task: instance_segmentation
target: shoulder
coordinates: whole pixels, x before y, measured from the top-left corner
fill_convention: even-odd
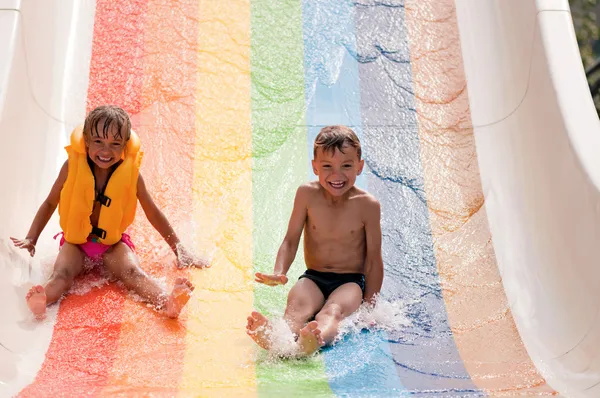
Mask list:
[[[138,173],[137,184],[137,188],[140,189],[140,188],[145,189],[145,183],[141,173],[142,172]]]
[[[320,188],[320,184],[317,182],[312,181],[301,185],[298,187],[296,195],[297,197],[308,198],[318,193]]]
[[[145,194],[147,194],[147,188],[144,180],[141,173],[138,174],[138,175],[136,187],[138,196]]]
[[[315,193],[319,191],[320,187],[320,185],[318,181],[310,181],[299,186],[298,188],[298,192],[309,193]]]
[[[380,213],[380,204],[378,200],[371,194],[365,191],[355,187],[356,191],[353,195],[353,197],[359,205],[361,210],[365,215],[370,216],[378,216]]]
[[[296,192],[294,203],[297,208],[301,207],[308,208],[319,191],[320,184],[312,182],[308,182],[299,186]]]
[[[378,200],[371,194],[357,187],[353,187],[350,194],[350,198],[359,202],[361,206],[378,206],[379,204]]]
[[[65,181],[66,181],[68,174],[68,160],[66,160],[61,167],[60,172],[59,170],[58,180]]]

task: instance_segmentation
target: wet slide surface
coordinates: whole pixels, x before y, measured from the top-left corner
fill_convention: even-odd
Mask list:
[[[222,2],[191,0],[96,1],[86,109],[111,102],[127,109],[145,150],[142,173],[152,194],[185,242],[199,252],[214,252],[213,268],[205,270],[176,270],[173,256],[139,209],[131,233],[144,269],[170,286],[176,276],[188,276],[197,288],[180,320],[167,320],[114,284],[97,283],[97,275],[83,277],[46,322],[55,323],[45,354],[27,383],[0,380],[21,397],[60,395],[197,396],[401,396],[462,397],[554,394],[529,359],[517,332],[499,274],[480,181],[454,0],[394,1],[259,0]],[[399,307],[407,322],[388,321],[385,328],[347,333],[340,343],[307,360],[281,360],[267,356],[245,334],[246,315],[255,308],[274,317],[282,315],[289,284],[278,289],[254,284],[253,272],[270,272],[286,228],[296,188],[311,178],[312,141],[321,127],[331,124],[350,125],[361,138],[366,167],[357,184],[378,198],[382,207],[383,250],[386,273],[382,295],[387,319]],[[300,252],[288,276],[293,283],[304,269]],[[24,312],[22,318],[29,328],[38,327]],[[34,214],[22,216],[26,224]]]

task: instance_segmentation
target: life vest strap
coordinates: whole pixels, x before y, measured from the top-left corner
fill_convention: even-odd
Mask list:
[[[96,198],[96,200],[104,206],[109,207],[112,201],[111,198],[110,198],[105,195],[101,193],[99,193]]]
[[[101,239],[106,239],[106,231],[100,228],[96,227],[92,227],[92,234],[96,235],[97,236]]]

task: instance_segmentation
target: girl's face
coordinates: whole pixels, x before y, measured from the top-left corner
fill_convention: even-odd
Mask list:
[[[85,136],[86,145],[88,150],[88,155],[93,162],[99,167],[103,169],[108,169],[120,161],[122,157],[125,147],[125,141],[122,134],[118,132],[116,126],[112,125],[105,132],[104,127],[104,121],[100,121],[97,127],[92,126],[90,134]]]

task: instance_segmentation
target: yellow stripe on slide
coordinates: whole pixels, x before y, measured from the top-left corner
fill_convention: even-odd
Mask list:
[[[198,64],[196,103],[196,140],[194,186],[194,205],[198,247],[210,250],[210,246],[217,246],[211,269],[192,272],[192,281],[197,288],[188,308],[186,346],[183,375],[180,383],[180,395],[199,394],[203,396],[250,396],[256,394],[255,368],[253,359],[254,345],[245,333],[246,318],[252,309],[253,301],[252,256],[252,209],[250,87],[250,0],[221,2],[200,0],[198,17]]]

